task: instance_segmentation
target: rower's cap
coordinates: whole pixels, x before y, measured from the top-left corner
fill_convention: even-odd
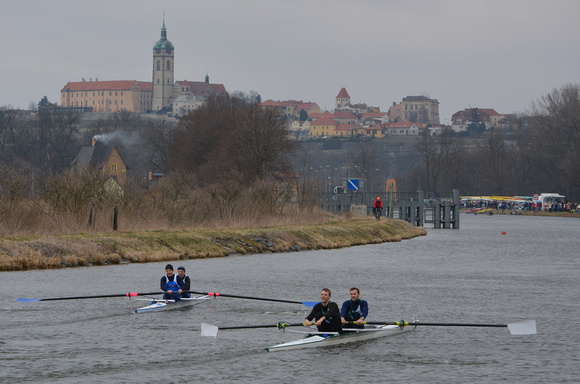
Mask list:
[[[167,269],[174,270],[173,266],[171,264],[167,264],[165,268],[167,271]]]
[[[177,270],[181,270],[185,272],[186,271],[184,267],[183,266],[179,266],[177,269]]]

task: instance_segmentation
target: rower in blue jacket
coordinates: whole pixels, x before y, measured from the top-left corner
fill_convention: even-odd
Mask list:
[[[171,300],[180,301],[182,292],[184,289],[184,283],[181,277],[174,274],[173,267],[170,263],[165,266],[166,274],[161,278],[160,283],[160,288],[165,292],[163,296],[163,300]]]
[[[341,311],[341,321],[343,325],[346,322],[356,322],[352,326],[352,328],[364,328],[364,321],[368,315],[368,303],[364,300],[360,299],[360,291],[357,287],[350,288],[350,300],[345,301],[342,306]]]

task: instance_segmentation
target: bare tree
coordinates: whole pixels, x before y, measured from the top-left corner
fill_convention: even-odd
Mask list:
[[[580,197],[580,183],[578,176],[580,169],[580,84],[568,84],[558,89],[554,89],[551,93],[541,97],[538,101],[532,102],[532,128],[535,134],[536,155],[538,160],[538,169],[550,176],[548,182],[552,188],[562,188],[567,195]]]
[[[225,179],[249,182],[254,180],[272,178],[278,173],[289,169],[287,157],[295,149],[297,144],[289,138],[289,133],[283,120],[276,110],[263,108],[258,104],[248,104],[241,100],[227,96],[211,98],[202,106],[183,117],[170,145],[169,160],[171,168],[195,172],[202,183],[211,183]]]

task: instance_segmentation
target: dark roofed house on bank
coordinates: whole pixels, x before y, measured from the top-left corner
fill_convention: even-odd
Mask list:
[[[79,153],[72,163],[73,166],[79,168],[86,168],[90,166],[93,166],[102,171],[104,175],[115,181],[120,187],[124,188],[126,184],[126,173],[129,168],[116,146],[110,143],[107,144],[100,141],[96,138],[93,138],[92,142],[92,146],[82,147]]]

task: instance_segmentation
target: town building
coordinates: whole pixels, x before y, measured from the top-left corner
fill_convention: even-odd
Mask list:
[[[404,98],[400,104],[393,103],[389,111],[390,122],[397,122],[403,120],[411,122],[434,125],[440,124],[439,109],[439,103],[437,99],[432,99],[425,96],[408,96]]]
[[[163,20],[160,39],[153,45],[153,62],[152,81],[148,82],[133,80],[117,80],[113,81],[85,80],[78,82],[69,82],[61,89],[61,107],[92,108],[92,112],[118,112],[125,111],[138,113],[167,111],[174,108],[181,113],[197,107],[210,96],[226,95],[227,91],[223,84],[213,84],[209,82],[209,75],[205,76],[205,81],[174,81],[175,61],[175,47],[167,38],[167,31]],[[178,100],[179,96],[185,96]]]
[[[487,108],[486,109],[474,108],[467,108],[452,115],[452,125],[451,127],[454,132],[462,132],[467,131],[467,128],[472,124],[479,124],[483,123],[485,126],[485,131],[491,128],[494,121],[499,121],[500,117],[495,110]],[[493,121],[491,116],[494,116]]]
[[[152,86],[150,82],[144,82],[133,80],[107,81],[91,80],[87,81],[83,78],[81,82],[69,82],[61,89],[61,106],[69,108],[92,108],[92,112],[116,112],[127,111],[139,113],[143,113],[151,109],[152,101]]]

